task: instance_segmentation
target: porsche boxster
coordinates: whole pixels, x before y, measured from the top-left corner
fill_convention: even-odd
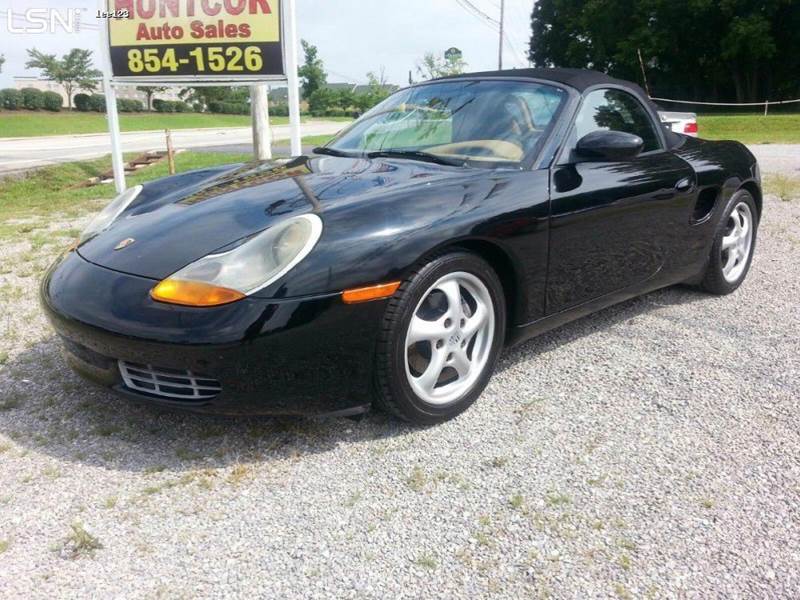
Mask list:
[[[703,141],[672,132],[661,124],[655,107],[638,86],[590,70],[528,69],[467,74],[421,83],[396,92],[312,153],[289,159],[223,166],[184,173],[128,189],[96,216],[76,242],[48,271],[41,285],[42,305],[63,343],[69,363],[82,374],[137,401],[204,412],[238,414],[356,415],[376,405],[414,423],[432,424],[454,417],[476,400],[487,385],[502,349],[599,309],[666,286],[685,282],[715,295],[732,293],[745,279],[752,260],[762,205],[759,166],[750,151],[735,141]]]

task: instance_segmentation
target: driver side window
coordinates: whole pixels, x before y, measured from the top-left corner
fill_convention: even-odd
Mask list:
[[[573,141],[575,143],[588,133],[599,130],[621,131],[639,136],[644,142],[642,153],[660,149],[661,143],[655,130],[650,116],[637,99],[628,93],[617,89],[601,89],[590,92],[585,98],[576,118],[575,125],[575,135]]]

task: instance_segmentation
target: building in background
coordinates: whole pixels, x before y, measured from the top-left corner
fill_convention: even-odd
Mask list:
[[[61,85],[54,81],[38,77],[30,76],[14,76],[14,87],[18,90],[25,88],[34,88],[43,91],[51,91],[60,94],[62,98],[62,107],[68,106],[66,93]],[[141,101],[146,106],[147,98],[143,92],[137,90],[135,86],[131,85],[117,86],[117,97],[120,99],[132,99]],[[165,91],[154,94],[153,99],[173,100],[180,100],[179,93],[182,88],[176,87],[168,87]],[[102,85],[99,79],[94,93],[102,93]],[[77,90],[73,95],[73,97],[79,93],[93,93],[82,90]]]

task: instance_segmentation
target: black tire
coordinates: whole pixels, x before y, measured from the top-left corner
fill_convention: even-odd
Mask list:
[[[505,300],[502,285],[496,273],[484,259],[467,251],[458,250],[434,256],[426,263],[412,272],[399,288],[387,306],[377,346],[375,372],[375,399],[378,406],[404,420],[420,425],[432,425],[451,419],[467,409],[480,395],[486,386],[493,372],[504,341],[506,319]],[[431,404],[415,393],[408,380],[406,373],[406,333],[414,313],[426,293],[443,275],[465,272],[479,279],[488,290],[494,309],[494,329],[493,338],[488,346],[488,358],[477,380],[456,399],[444,404]]]
[[[741,284],[748,274],[755,250],[759,220],[759,214],[753,197],[747,190],[741,189],[732,195],[725,208],[716,229],[709,259],[700,287],[706,292],[717,295],[726,295],[735,291]],[[752,238],[748,255],[743,270],[733,281],[728,281],[723,272],[723,261],[722,246],[723,240],[730,228],[731,216],[735,208],[741,203],[745,203],[749,207],[752,218]]]

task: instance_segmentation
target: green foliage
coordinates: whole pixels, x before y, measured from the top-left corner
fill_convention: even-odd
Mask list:
[[[146,94],[146,106],[148,111],[152,109],[152,102],[154,94],[159,93],[166,91],[167,87],[163,86],[137,86],[136,89]]]
[[[248,103],[244,102],[225,102],[213,101],[208,104],[208,111],[217,114],[237,114],[246,115],[250,114],[250,107]]]
[[[467,64],[461,56],[440,57],[431,52],[427,52],[424,56],[421,62],[417,64],[417,72],[420,77],[427,80],[463,73]]]
[[[51,91],[45,91],[42,96],[43,104],[43,108],[48,111],[55,112],[61,111],[63,100],[61,95],[55,92]]]
[[[106,105],[105,96],[102,94],[92,94],[89,98],[89,110],[96,112],[102,113],[106,112]]]
[[[301,43],[304,55],[304,63],[298,70],[298,74],[301,79],[302,85],[302,97],[310,102],[312,96],[316,91],[321,89],[327,83],[327,76],[324,70],[324,66],[323,62],[318,55],[318,50],[316,46],[309,44],[306,40],[301,40]]]
[[[207,109],[211,111],[210,105],[214,102],[221,103],[246,104],[249,100],[249,89],[245,87],[233,87],[212,86],[208,87],[202,87],[184,88],[178,95],[192,106],[200,105],[201,109]],[[155,103],[160,101],[156,99],[153,103],[153,107],[158,111]]]
[[[68,98],[68,107],[72,107],[71,101],[74,90],[80,89],[89,90],[94,90],[97,84],[97,80],[101,75],[100,71],[93,68],[91,59],[92,51],[83,49],[73,48],[59,60],[54,54],[46,54],[34,48],[27,50],[29,58],[26,64],[27,68],[39,69],[43,72],[44,76],[61,84],[64,88]]]
[[[141,112],[144,110],[144,106],[142,102],[136,99],[132,99],[119,98],[117,101],[117,105],[118,111],[123,112]]]
[[[12,88],[7,88],[0,91],[0,106],[7,110],[16,110],[22,107],[22,95],[20,91]]]
[[[153,107],[157,112],[166,113],[181,113],[192,112],[192,107],[184,101],[175,101],[156,99],[153,102]]]
[[[74,96],[73,101],[75,108],[79,111],[83,112],[87,112],[91,110],[90,103],[90,95],[83,93],[79,93]]]
[[[44,95],[42,91],[35,88],[28,87],[21,90],[22,108],[29,110],[37,110],[43,108],[44,104]]]
[[[309,110],[312,115],[317,116],[321,116],[336,105],[338,98],[338,94],[336,91],[326,87],[322,87],[315,90],[308,98]]]
[[[745,101],[797,97],[800,89],[800,3],[787,0],[695,0],[689,3],[660,0],[637,2],[630,0],[610,0],[591,2],[580,0],[539,0],[533,8],[530,58],[535,66],[551,66],[593,68],[621,78],[642,82],[639,52],[642,56],[651,93],[658,96]]]

